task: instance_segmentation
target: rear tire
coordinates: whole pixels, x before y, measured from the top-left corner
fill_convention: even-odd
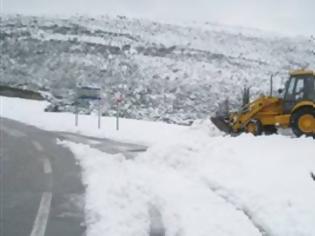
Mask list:
[[[290,123],[290,125],[294,134],[298,137],[303,136],[301,135],[311,136],[315,137],[314,129],[315,123],[315,109],[311,107],[303,107],[294,112],[291,116]],[[309,119],[313,116],[313,120]]]
[[[261,121],[256,119],[253,119],[249,121],[246,125],[244,131],[247,133],[251,133],[255,136],[257,136],[261,135],[263,131],[263,127]]]

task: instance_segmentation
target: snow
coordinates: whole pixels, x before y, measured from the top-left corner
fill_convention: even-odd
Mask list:
[[[53,40],[60,41],[67,41],[76,40],[81,42],[97,44],[102,45],[121,46],[125,44],[130,43],[128,39],[121,39],[121,42],[117,42],[117,40],[113,41],[112,39],[109,39],[92,36],[84,36],[72,35],[56,34],[58,33],[52,34],[47,34],[44,32],[36,32],[36,34],[34,34],[34,39],[42,40],[47,41]]]
[[[110,235],[149,235],[149,227],[150,223],[149,210],[152,205],[160,211],[163,224],[167,235],[259,235],[306,236],[315,235],[315,183],[310,176],[310,172],[315,170],[315,150],[314,140],[305,138],[297,139],[280,136],[256,137],[249,135],[243,135],[237,138],[227,137],[210,137],[206,135],[195,136],[193,131],[189,130],[185,135],[181,135],[170,141],[157,144],[133,160],[128,160],[122,155],[111,155],[92,149],[88,146],[61,141],[62,145],[69,147],[78,159],[83,169],[83,176],[87,189],[87,208],[89,223],[87,232],[89,236]]]
[[[92,149],[87,146],[64,142],[63,144],[69,146],[80,161],[84,169],[84,179],[87,186],[86,209],[89,221],[87,235],[91,236],[108,235],[116,236],[121,235],[149,235],[150,218],[149,213],[150,206],[153,205],[161,211],[163,225],[166,229],[166,235],[224,235],[238,235],[240,231],[244,235],[259,235],[258,231],[244,215],[200,183],[178,174],[176,170],[165,166],[152,166],[147,163],[139,161],[129,161],[120,155],[108,155]]]
[[[116,130],[116,117],[101,117],[101,129],[98,129],[98,119],[97,115],[79,115],[79,124],[77,128],[75,125],[75,115],[71,113],[56,113],[44,112],[44,109],[50,104],[45,101],[36,101],[17,98],[12,98],[0,96],[0,116],[32,125],[45,130],[54,131],[79,133],[84,135],[105,138],[109,138],[120,141],[128,142],[132,142],[145,145],[151,145],[163,140],[168,140],[186,130],[190,128],[186,126],[172,125],[160,122],[143,121],[137,120],[119,118],[119,131]]]
[[[111,236],[148,235],[154,224],[151,209],[156,209],[160,214],[163,227],[167,236],[240,235],[310,236],[315,235],[315,183],[311,177],[311,172],[315,173],[315,144],[312,138],[294,138],[278,135],[255,137],[251,135],[243,135],[236,137],[225,136],[214,128],[209,121],[199,120],[189,127],[136,120],[121,119],[121,131],[115,131],[115,118],[104,117],[102,121],[103,129],[97,130],[97,116],[80,115],[79,127],[74,127],[74,115],[69,113],[46,113],[42,111],[48,103],[14,98],[0,97],[1,116],[39,127],[46,130],[74,132],[92,136],[112,138],[117,140],[150,145],[146,153],[139,154],[135,159],[128,159],[121,154],[112,155],[93,149],[89,146],[65,141],[59,143],[71,149],[83,170],[83,181],[86,187],[86,204],[87,236],[113,235]]]
[[[240,105],[241,92],[244,86],[251,88],[251,94],[253,98],[263,93],[268,95],[270,88],[270,75],[279,72],[274,79],[274,93],[283,86],[288,77],[288,70],[304,68],[314,69],[315,65],[314,47],[315,42],[313,37],[286,37],[268,32],[210,23],[203,24],[195,23],[175,24],[154,22],[148,20],[106,16],[92,18],[80,16],[66,18],[54,17],[40,17],[5,15],[1,19],[0,25],[3,37],[0,42],[2,62],[0,83],[16,87],[24,86],[30,89],[42,89],[49,92],[55,97],[68,104],[75,92],[77,84],[96,84],[102,88],[102,93],[106,99],[106,116],[114,116],[116,105],[113,96],[118,91],[126,98],[121,107],[122,116],[126,118],[166,121],[170,123],[187,124],[196,119],[206,119],[211,114],[215,114],[217,108],[228,97],[232,109],[237,109]],[[73,107],[69,105],[63,108],[70,112]]]
[[[176,170],[182,175],[193,178],[214,190],[221,196],[245,211],[250,215],[254,222],[258,223],[269,235],[315,235],[314,221],[315,217],[315,184],[309,174],[315,171],[315,147],[314,140],[305,138],[297,139],[280,136],[261,137],[255,138],[250,135],[243,135],[237,138],[223,137],[187,139],[177,139],[174,143],[158,145],[150,149],[145,155],[140,158],[147,162],[170,167]]]

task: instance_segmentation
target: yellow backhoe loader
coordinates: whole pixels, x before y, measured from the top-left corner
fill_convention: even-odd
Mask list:
[[[256,135],[260,135],[264,133],[276,133],[278,127],[285,128],[291,128],[294,134],[298,137],[303,135],[315,137],[315,71],[307,70],[301,69],[303,70],[296,70],[289,73],[289,78],[286,83],[284,91],[280,89],[279,93],[285,93],[282,97],[273,97],[271,92],[270,96],[262,96],[255,100],[246,104],[238,111],[215,117],[211,117],[211,121],[222,131],[232,134],[238,134],[244,132]]]

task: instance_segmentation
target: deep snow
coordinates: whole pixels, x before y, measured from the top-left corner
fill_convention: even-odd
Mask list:
[[[84,171],[84,180],[87,187],[86,209],[89,221],[88,236],[111,235],[149,235],[149,227],[150,223],[149,210],[151,205],[155,206],[160,212],[167,235],[197,236],[202,235],[253,235],[308,236],[315,235],[315,183],[309,174],[315,171],[315,147],[314,140],[305,138],[297,139],[280,136],[256,137],[249,135],[243,135],[237,138],[227,137],[210,137],[206,135],[195,136],[188,130],[186,135],[177,136],[172,142],[165,142],[154,145],[145,153],[140,155],[134,160],[128,160],[122,155],[111,155],[94,150],[87,146],[66,142],[61,143],[69,147],[78,159]]]

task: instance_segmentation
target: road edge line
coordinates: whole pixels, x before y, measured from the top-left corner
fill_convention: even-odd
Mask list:
[[[43,147],[42,146],[39,142],[35,141],[32,141],[32,142],[34,146],[37,150],[38,151],[43,151]]]
[[[44,192],[42,195],[40,204],[38,210],[33,226],[30,236],[44,236],[45,234],[49,216],[52,197],[52,193],[48,192]]]
[[[51,164],[49,160],[50,159],[44,158],[43,160],[43,164],[44,172],[45,174],[49,174],[52,173],[52,169]]]

